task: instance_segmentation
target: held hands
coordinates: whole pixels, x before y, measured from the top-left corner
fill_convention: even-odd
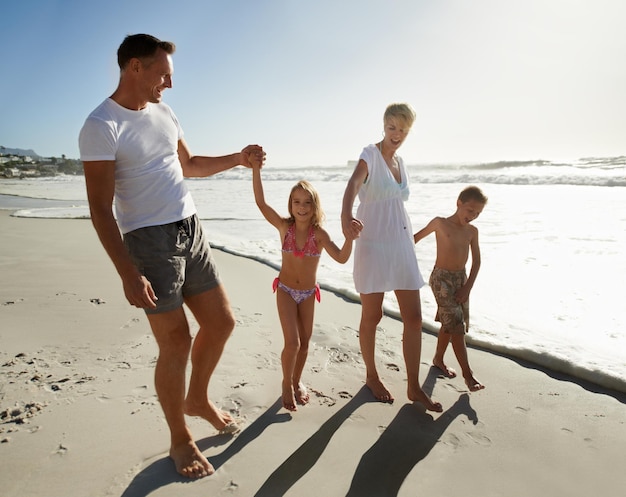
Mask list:
[[[359,220],[354,218],[344,219],[342,217],[342,230],[345,238],[349,240],[353,240],[359,237],[361,232],[363,228],[363,223]]]
[[[241,151],[241,164],[249,168],[262,168],[266,155],[261,146],[257,145],[249,145]]]

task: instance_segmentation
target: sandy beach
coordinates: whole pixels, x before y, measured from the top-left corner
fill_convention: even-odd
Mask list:
[[[441,496],[621,496],[626,485],[626,474],[619,469],[626,443],[626,397],[519,361],[470,348],[470,359],[477,377],[487,385],[485,390],[469,394],[461,378],[443,379],[430,364],[437,337],[424,332],[421,375],[425,390],[444,405],[444,413],[431,413],[406,400],[406,382],[400,342],[402,323],[385,316],[378,332],[377,354],[383,380],[397,398],[393,404],[375,403],[365,386],[357,334],[360,306],[325,290],[316,309],[316,323],[304,380],[312,395],[311,403],[290,414],[280,407],[280,352],[283,340],[270,283],[277,271],[261,263],[217,250],[213,251],[238,321],[211,384],[209,394],[214,402],[240,419],[243,429],[237,436],[221,435],[201,420],[188,419],[199,446],[215,467],[215,474],[193,483],[178,476],[167,456],[169,436],[154,390],[153,376],[156,348],[143,312],[126,304],[118,277],[99,243],[89,220],[20,219],[0,210],[0,276],[0,494],[4,497],[205,496]],[[458,367],[450,351],[447,362]]]

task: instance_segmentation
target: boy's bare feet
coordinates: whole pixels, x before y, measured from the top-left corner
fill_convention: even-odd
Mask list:
[[[283,384],[282,399],[283,407],[288,410],[293,412],[297,410],[295,397],[293,388],[290,383],[288,386]]]
[[[436,412],[442,412],[443,410],[442,405],[438,402],[433,401],[419,386],[415,388],[409,388],[407,392],[408,397],[411,401],[416,402],[421,402],[426,408],[428,410]]]
[[[392,395],[378,378],[366,378],[366,384],[368,388],[369,388],[376,399],[381,402],[394,403],[394,398]]]
[[[476,379],[472,374],[469,375],[464,377],[465,381],[466,384],[470,391],[471,392],[473,392],[481,390],[485,388],[485,386]]]
[[[174,462],[177,472],[183,476],[193,479],[203,478],[214,473],[214,468],[200,451],[194,442],[192,440],[177,447],[172,446],[170,450],[170,456]]]
[[[308,404],[310,397],[306,388],[301,382],[294,386],[294,394],[296,402],[302,405]]]
[[[213,427],[219,431],[221,431],[229,427],[236,426],[236,423],[232,416],[228,413],[220,410],[209,400],[205,400],[203,404],[199,403],[194,403],[191,399],[187,398],[185,401],[185,414],[189,416],[200,417],[209,422]],[[233,433],[232,427],[228,432]]]
[[[433,366],[434,366],[443,372],[444,376],[448,378],[453,378],[457,376],[457,374],[455,370],[446,366],[444,362],[441,360],[433,359]]]

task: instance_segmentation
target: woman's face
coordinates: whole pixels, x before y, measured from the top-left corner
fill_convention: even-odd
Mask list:
[[[398,119],[393,117],[386,118],[384,125],[384,146],[387,150],[392,149],[394,153],[402,144],[408,135],[411,127],[405,123],[402,119]]]

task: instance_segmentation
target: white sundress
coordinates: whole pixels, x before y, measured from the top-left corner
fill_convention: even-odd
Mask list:
[[[353,277],[357,292],[366,294],[398,290],[419,290],[425,283],[418,266],[411,222],[404,205],[409,196],[409,179],[402,159],[397,157],[402,180],[400,184],[394,178],[379,150],[375,145],[369,145],[363,149],[360,158],[368,164],[368,177],[359,190],[359,204],[356,217],[363,222],[363,229],[355,244]]]

